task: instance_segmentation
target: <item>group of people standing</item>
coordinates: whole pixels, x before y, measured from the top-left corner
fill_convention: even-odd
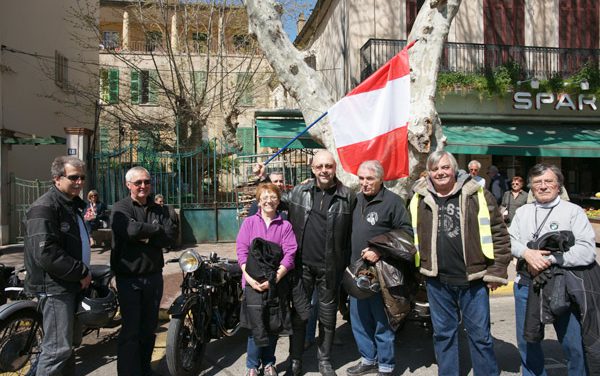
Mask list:
[[[91,254],[89,233],[85,226],[86,204],[79,196],[86,178],[84,161],[72,156],[61,156],[54,160],[51,167],[51,173],[54,184],[49,190],[32,204],[26,215],[25,262],[27,273],[25,282],[27,291],[39,297],[42,314],[44,336],[35,374],[39,376],[75,375],[73,344],[77,329],[75,312],[83,290],[89,287],[91,281],[90,262]],[[175,226],[163,209],[150,198],[152,181],[148,170],[138,166],[127,171],[124,182],[128,189],[129,196],[113,204],[110,221],[113,236],[111,256],[111,269],[115,273],[122,324],[118,339],[117,360],[118,375],[154,376],[151,366],[151,357],[154,346],[159,307],[163,291],[163,280],[162,271],[164,264],[162,249],[170,245],[175,237]]]
[[[245,288],[263,292],[276,287],[285,273],[292,283],[301,282],[305,304],[316,291],[318,309],[319,335],[317,340],[319,373],[326,376],[337,375],[331,361],[340,285],[344,268],[361,258],[374,265],[383,261],[395,266],[393,256],[374,246],[373,240],[382,235],[404,233],[411,236],[418,251],[417,258],[418,270],[425,280],[432,320],[434,349],[440,375],[458,375],[460,368],[458,337],[460,324],[466,329],[474,374],[479,375],[498,375],[499,371],[493,347],[490,319],[489,292],[508,283],[507,269],[513,256],[520,260],[515,288],[517,341],[524,375],[545,375],[544,359],[539,342],[523,333],[531,324],[533,313],[525,309],[532,295],[539,294],[538,286],[530,293],[527,282],[550,270],[586,269],[577,273],[593,276],[596,271],[594,233],[582,209],[560,198],[564,180],[559,169],[552,165],[538,164],[529,171],[528,181],[534,201],[527,203],[523,177],[512,178],[510,189],[494,194],[493,185],[501,186],[501,178],[496,168],[490,175],[492,192],[472,171],[468,174],[460,170],[453,154],[443,151],[432,152],[426,162],[427,174],[415,183],[410,204],[383,186],[383,166],[377,161],[364,161],[358,169],[360,192],[355,194],[335,178],[336,163],[330,152],[322,151],[315,155],[312,164],[313,179],[296,186],[289,192],[282,192],[274,184],[260,185],[257,192],[257,211],[243,223],[237,245],[240,266],[245,270],[248,254],[255,251],[254,240],[263,237],[282,246],[284,256],[274,269],[277,277],[274,284],[255,280],[245,271]],[[363,299],[349,297],[352,330],[361,359],[345,371],[350,376],[371,374],[391,375],[395,367],[394,338],[394,318],[385,299],[390,293],[386,290]],[[592,287],[596,280],[588,277],[578,302],[567,303],[567,311],[554,312],[549,308],[548,315],[538,319],[538,327],[553,321],[568,362],[570,375],[596,374],[598,356],[593,335],[598,333],[598,314],[593,307]],[[291,376],[301,375],[307,317],[305,305],[294,301],[291,317],[290,360],[285,374]],[[275,376],[275,334],[266,347],[257,346],[251,335],[248,340],[247,375],[258,375],[261,367],[264,375]],[[570,246],[554,252],[530,241],[557,233],[572,232]],[[284,237],[273,236],[283,225],[286,229]],[[582,335],[581,322],[594,332]],[[480,170],[478,162],[468,170]],[[285,211],[289,225],[281,215]],[[587,312],[596,319],[585,318]]]
[[[440,375],[459,375],[458,333],[461,322],[467,332],[473,369],[476,375],[499,375],[490,328],[489,291],[508,283],[507,269],[513,255],[519,260],[517,280],[514,285],[517,341],[524,375],[545,375],[539,335],[544,323],[553,323],[568,360],[570,375],[600,374],[600,323],[595,293],[600,287],[600,275],[596,261],[594,232],[582,209],[559,197],[565,180],[557,166],[538,164],[529,171],[528,181],[535,200],[505,214],[499,207],[500,200],[468,174],[460,172],[453,154],[443,151],[432,152],[426,161],[427,175],[415,182],[410,204],[383,186],[384,169],[379,161],[364,161],[357,172],[361,192],[356,193],[337,180],[334,155],[322,150],[314,155],[311,167],[315,177],[283,194],[278,181],[259,185],[256,193],[257,211],[243,222],[237,240],[238,261],[243,271],[244,310],[250,323],[266,308],[266,316],[273,319],[249,336],[247,344],[247,375],[277,375],[275,349],[279,333],[290,333],[290,360],[285,375],[301,375],[309,303],[316,290],[319,334],[316,342],[319,372],[326,376],[337,375],[331,362],[340,286],[345,267],[361,259],[376,266],[378,273],[392,272],[398,261],[394,253],[377,248],[372,241],[379,236],[405,234],[415,241],[417,270],[425,278],[433,327],[434,349]],[[54,186],[30,206],[26,216],[25,261],[27,270],[26,289],[40,297],[44,335],[36,375],[74,375],[73,341],[75,322],[74,310],[81,291],[90,285],[90,243],[84,222],[85,204],[79,197],[85,178],[85,163],[74,157],[57,157],[50,167]],[[175,237],[175,226],[165,211],[150,198],[152,181],[148,170],[133,166],[124,177],[129,196],[113,204],[111,218],[113,241],[110,265],[116,276],[122,320],[118,343],[118,375],[154,375],[150,365],[162,291],[163,248]],[[361,359],[347,370],[347,375],[392,374],[395,367],[394,338],[395,314],[389,302],[392,286],[383,284],[382,290],[364,299],[350,297],[351,326]],[[512,197],[519,198],[522,181],[513,179]],[[282,300],[289,297],[294,304],[288,312]]]

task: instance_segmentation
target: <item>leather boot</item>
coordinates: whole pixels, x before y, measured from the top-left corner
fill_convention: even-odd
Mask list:
[[[286,372],[284,376],[298,376],[302,375],[302,362],[301,360],[291,359],[290,363]]]
[[[333,344],[335,330],[327,329],[322,326],[319,327],[318,350],[318,364],[319,372],[324,376],[337,376],[337,375],[331,363],[331,352]]]

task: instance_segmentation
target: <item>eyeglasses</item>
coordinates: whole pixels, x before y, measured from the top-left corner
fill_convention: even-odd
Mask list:
[[[469,169],[470,172],[477,172],[480,170],[478,169]]]
[[[143,184],[146,186],[150,185],[151,184],[151,180],[147,179],[143,180],[139,180],[131,182],[134,186],[139,187]]]
[[[536,180],[532,181],[531,185],[534,187],[540,187],[544,184],[547,186],[552,186],[556,184],[557,182],[557,180],[552,179],[548,179],[546,180]]]
[[[278,200],[278,196],[276,195],[265,195],[260,197],[260,201],[266,202],[269,201],[276,201]]]
[[[334,165],[332,164],[321,164],[317,165],[313,165],[312,167],[316,170],[331,169],[335,168],[334,167]]]
[[[86,176],[84,175],[69,175],[64,177],[73,182],[79,181],[84,181],[86,178]]]

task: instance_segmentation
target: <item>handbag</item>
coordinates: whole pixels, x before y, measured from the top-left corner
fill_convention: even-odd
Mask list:
[[[352,264],[347,267],[343,273],[342,284],[347,293],[351,296],[358,299],[365,299],[373,296],[381,290],[376,269],[374,265],[367,261],[361,258],[359,258]]]

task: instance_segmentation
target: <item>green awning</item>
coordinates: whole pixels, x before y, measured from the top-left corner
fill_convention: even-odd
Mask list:
[[[282,147],[304,129],[307,127],[303,119],[256,119],[256,126],[258,131],[259,143],[261,147],[269,147],[280,148]],[[321,148],[322,146],[312,139],[307,132],[289,146],[292,148],[299,149],[304,148]]]
[[[490,124],[482,125],[450,124],[443,126],[443,132],[447,139],[447,145],[445,149],[453,153],[464,154],[484,154],[526,156],[572,157],[596,158],[600,156],[600,126],[585,125],[577,126],[553,125],[510,125]]]

